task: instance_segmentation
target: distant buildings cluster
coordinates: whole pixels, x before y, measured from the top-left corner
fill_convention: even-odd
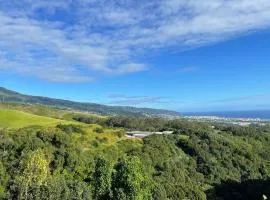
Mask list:
[[[247,121],[251,122],[255,122],[256,121],[258,122],[265,121],[259,118],[230,118],[226,117],[210,116],[186,116],[183,118],[194,119],[199,119],[204,120],[202,119],[209,120],[217,120],[232,121],[236,121],[249,122]]]
[[[263,121],[264,122],[269,122],[270,120],[263,119],[257,118],[229,118],[225,117],[211,116],[186,116],[183,118],[194,120],[203,121],[220,122],[233,124],[243,126],[248,126],[252,124],[257,124],[264,125]]]

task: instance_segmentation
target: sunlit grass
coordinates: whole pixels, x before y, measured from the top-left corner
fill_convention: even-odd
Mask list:
[[[60,123],[72,123],[67,121],[53,118],[42,116],[40,116],[28,113],[21,111],[9,109],[6,109],[0,108],[0,127],[5,128],[14,128],[14,129],[26,127],[35,125],[44,126],[52,126],[56,125]]]

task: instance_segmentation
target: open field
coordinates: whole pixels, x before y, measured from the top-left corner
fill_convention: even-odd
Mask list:
[[[41,116],[36,115],[20,111],[17,110],[5,109],[0,108],[0,127],[5,128],[21,128],[34,125],[47,126],[51,125],[55,125],[58,123],[64,123],[68,122],[68,121]]]
[[[0,101],[0,109],[7,109],[16,110],[36,115],[41,116],[45,116],[51,118],[61,119],[70,121],[74,121],[73,118],[75,116],[96,117],[101,118],[106,118],[106,116],[88,112],[77,111],[69,109],[64,109],[51,106],[42,105],[36,104],[30,104],[10,103],[1,103]]]
[[[106,142],[101,146],[109,146],[116,143],[118,141],[126,138],[127,137],[119,138],[117,133],[121,130],[115,129],[104,128],[97,124],[86,124],[78,122],[72,120],[72,114],[66,114],[70,116],[64,119],[61,119],[33,114],[19,110],[9,109],[0,107],[0,128],[17,129],[31,126],[54,127],[60,124],[65,125],[69,124],[78,126],[84,133],[84,140],[80,141],[80,146],[83,146],[91,141],[98,139],[102,139],[106,138]],[[96,129],[102,130],[102,133],[97,133]],[[80,136],[75,134],[73,139]],[[62,114],[61,111],[58,113]],[[57,111],[54,113],[57,114]],[[45,109],[48,110],[50,109]]]

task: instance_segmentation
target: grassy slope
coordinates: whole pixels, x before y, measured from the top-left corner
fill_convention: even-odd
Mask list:
[[[94,113],[85,112],[70,110],[47,106],[42,105],[30,104],[24,104],[10,103],[6,104],[0,103],[0,109],[11,109],[21,111],[32,114],[40,116],[45,116],[51,118],[61,119],[70,121],[74,121],[72,118],[75,116],[92,116],[96,117],[105,118],[106,116],[99,115]]]
[[[40,116],[24,112],[16,110],[6,109],[4,109],[0,108],[0,127],[5,128],[20,128],[29,126],[34,125],[38,125],[45,126],[54,125],[61,122],[62,123],[66,122],[67,121],[52,118],[48,117]]]
[[[79,126],[84,132],[83,134],[76,134],[72,135],[74,143],[75,143],[84,151],[93,151],[97,152],[102,151],[113,146],[118,142],[122,140],[131,140],[125,137],[119,138],[117,132],[121,131],[121,129],[104,128],[97,124],[86,124],[78,122],[72,120],[72,116],[77,114],[84,115],[91,115],[93,114],[79,113],[71,111],[65,111],[42,106],[35,106],[31,105],[23,106],[9,105],[9,108],[0,105],[0,128],[17,129],[31,126],[36,125],[44,127],[46,130],[46,127],[54,127],[58,124],[74,124]],[[95,140],[104,138],[107,138],[107,141],[103,143],[99,143],[99,147],[93,148],[91,144]],[[95,132],[96,128],[102,128],[104,132],[100,133]],[[139,145],[141,145],[141,140],[135,139],[134,142]],[[103,117],[101,116],[95,116],[98,117]]]
[[[66,119],[60,119],[44,116],[37,115],[19,110],[3,108],[0,107],[0,128],[4,128],[15,129],[22,128],[35,125],[47,127],[46,126],[54,127],[58,124],[75,124],[82,128],[85,132],[85,141],[81,141],[81,144],[86,143],[93,140],[97,138],[104,138],[104,137],[108,139],[108,141],[105,146],[113,144],[118,141],[123,139],[127,139],[125,137],[121,138],[121,139],[117,137],[117,132],[121,129],[109,129],[103,128],[104,133],[96,133],[95,130],[97,127],[102,128],[101,126],[96,124],[92,124],[90,125]]]

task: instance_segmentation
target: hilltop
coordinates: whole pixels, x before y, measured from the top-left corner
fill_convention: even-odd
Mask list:
[[[26,95],[1,87],[0,88],[0,98],[2,102],[14,103],[27,104],[39,104],[49,106],[57,107],[67,109],[71,109],[80,111],[91,112],[100,114],[105,115],[117,115],[140,116],[154,116],[173,117],[180,116],[180,113],[173,111],[165,110],[161,109],[141,108],[122,106],[109,106],[100,104],[84,102],[77,102],[66,100],[52,98],[46,97]]]

